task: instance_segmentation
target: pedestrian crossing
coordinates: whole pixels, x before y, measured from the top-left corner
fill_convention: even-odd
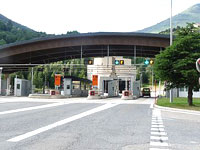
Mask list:
[[[151,128],[150,145],[150,146],[149,150],[169,150],[169,147],[167,133],[165,131],[162,118],[161,115],[161,111],[159,109],[155,109],[155,107],[152,112],[152,117]]]

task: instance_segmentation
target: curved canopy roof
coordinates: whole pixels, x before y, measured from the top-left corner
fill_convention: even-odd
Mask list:
[[[153,57],[166,47],[169,46],[169,35],[143,33],[127,32],[129,33],[121,32],[99,32],[97,33],[90,33],[76,34],[66,35],[52,36],[14,43],[6,45],[0,47],[0,66],[4,67],[6,66],[2,64],[43,64],[62,60],[69,59],[89,57],[103,57],[108,55],[111,56],[132,56],[136,55],[138,57]]]

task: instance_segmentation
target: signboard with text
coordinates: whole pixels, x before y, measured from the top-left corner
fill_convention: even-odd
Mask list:
[[[61,84],[61,75],[59,74],[55,74],[55,86],[60,86]]]
[[[94,86],[98,86],[98,75],[93,75],[92,78],[92,85]]]

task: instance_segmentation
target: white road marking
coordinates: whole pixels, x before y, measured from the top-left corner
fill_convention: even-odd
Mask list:
[[[25,139],[33,136],[46,131],[57,127],[68,123],[76,120],[87,116],[104,110],[110,108],[111,108],[118,105],[119,104],[109,104],[109,103],[87,111],[73,116],[60,121],[54,123],[46,126],[24,134],[10,139],[6,141],[13,142],[18,142]]]
[[[159,122],[159,121],[162,122],[162,119],[152,119],[152,121]]]
[[[153,140],[160,140],[165,141],[163,140],[168,140],[168,137],[164,137],[156,136],[151,136],[150,139]]]
[[[148,149],[151,150],[168,150],[170,149],[165,149],[159,147],[167,147],[169,146],[167,142],[166,141],[168,140],[167,134],[164,130],[164,127],[161,115],[161,110],[157,109],[154,108],[152,112],[152,117],[151,128],[150,145],[152,147]],[[164,140],[165,142],[163,142]]]
[[[38,106],[31,107],[23,108],[12,110],[11,110],[0,112],[0,115],[2,115],[14,113],[26,111],[39,109],[52,107],[64,105],[69,103],[52,103],[54,104],[50,104]]]
[[[163,146],[169,146],[168,143],[162,142],[150,142],[150,145],[153,146],[158,146],[162,147]]]
[[[152,123],[163,123],[163,121],[161,120],[152,120]]]
[[[10,103],[8,102],[6,102],[2,101],[1,103],[0,101],[0,104],[6,103]]]
[[[151,122],[152,125],[163,125],[163,123],[161,122]]]
[[[154,101],[152,104],[151,102],[150,109],[153,109],[154,105]]]
[[[151,148],[148,150],[168,150],[170,149],[166,149],[156,148]]]
[[[163,133],[164,129],[165,128],[151,128],[152,131],[160,131],[161,132],[162,131]]]
[[[153,125],[150,127],[157,128],[155,127],[160,128],[164,128],[164,125]]]
[[[161,136],[165,135],[164,136],[168,134],[165,132],[151,132],[151,135],[163,135]]]

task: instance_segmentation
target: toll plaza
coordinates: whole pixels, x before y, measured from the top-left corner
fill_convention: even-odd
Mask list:
[[[116,32],[100,32],[96,33],[89,33],[72,35],[56,36],[48,37],[10,44],[0,47],[0,95],[16,95],[15,92],[24,86],[25,82],[20,85],[14,84],[13,77],[11,81],[10,73],[21,71],[31,71],[32,67],[31,79],[26,82],[31,82],[31,92],[28,87],[24,89],[29,91],[19,94],[21,97],[25,93],[29,93],[33,94],[38,91],[34,91],[33,72],[35,66],[51,65],[55,62],[65,60],[87,58],[85,59],[95,58],[90,61],[90,65],[87,66],[87,79],[91,80],[91,88],[87,88],[94,91],[88,91],[88,94],[96,94],[101,97],[112,97],[121,96],[126,98],[139,96],[140,83],[136,79],[136,57],[142,57],[153,58],[162,51],[165,47],[169,46],[169,36],[167,35],[140,33],[129,32],[125,33]],[[73,95],[73,84],[77,86],[81,81],[71,81],[70,79],[66,79],[66,87],[62,87],[62,80],[58,77],[55,81],[55,89],[51,89],[52,91],[43,90],[43,93],[49,94]],[[130,59],[127,57],[134,57],[134,63],[132,64]],[[56,80],[61,80],[60,84]],[[44,85],[45,88],[45,81],[43,78]],[[59,72],[57,73],[63,74],[63,72]],[[54,88],[52,84],[50,88]],[[74,82],[72,85],[69,83]]]
[[[90,90],[89,94],[89,98],[100,98],[101,96],[106,97],[113,97],[122,96],[133,98],[133,96],[137,97],[141,96],[139,95],[140,85],[138,81],[134,86],[134,83],[136,83],[136,68],[135,66],[131,64],[131,59],[129,59],[117,56],[111,56],[113,57],[94,58],[93,63],[92,65],[88,65],[87,68],[87,76],[89,80],[92,80],[92,90]],[[132,91],[134,90],[135,92]]]

